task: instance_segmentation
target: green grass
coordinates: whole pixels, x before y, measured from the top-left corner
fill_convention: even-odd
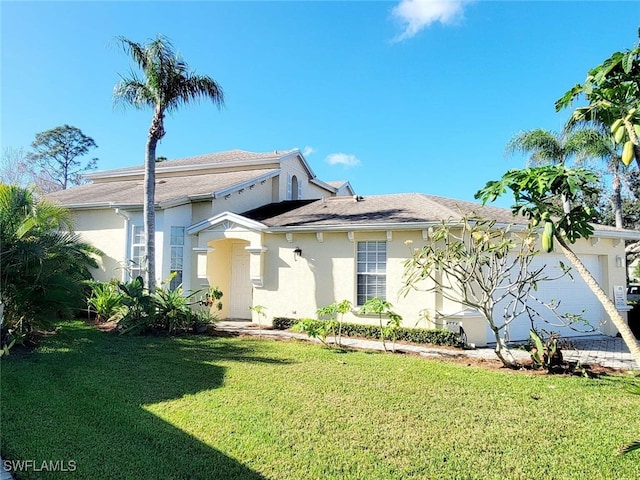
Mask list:
[[[307,343],[240,338],[184,337],[180,338],[124,337],[99,332],[80,323],[66,324],[57,335],[47,338],[38,351],[22,357],[14,355],[1,359],[1,452],[4,459],[19,459],[76,461],[75,472],[22,472],[17,478],[156,479],[526,479],[631,479],[640,477],[640,452],[617,457],[618,447],[640,437],[639,398],[624,391],[632,377],[606,377],[598,379],[535,375],[506,371],[491,371],[410,356],[357,352],[340,353]]]

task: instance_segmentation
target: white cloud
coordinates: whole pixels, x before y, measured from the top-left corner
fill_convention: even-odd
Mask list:
[[[305,146],[303,150],[302,151],[303,156],[306,157],[307,157],[315,152],[315,149],[310,146]]]
[[[439,22],[444,25],[452,24],[462,18],[464,7],[476,0],[401,0],[399,4],[392,9],[392,15],[400,20],[403,25],[404,31],[394,39],[400,41],[413,37],[423,29],[430,26],[432,23]]]
[[[342,165],[346,167],[353,167],[361,165],[360,161],[355,155],[342,153],[334,153],[327,155],[325,161],[331,165]]]

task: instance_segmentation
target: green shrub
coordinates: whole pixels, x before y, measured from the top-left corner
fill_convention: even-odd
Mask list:
[[[458,344],[458,338],[456,334],[447,330],[416,328],[400,327],[396,329],[396,340],[401,341],[423,344],[454,346]],[[370,339],[379,339],[380,335],[380,328],[376,325],[372,325],[348,323],[342,323],[342,335],[349,337],[360,337]],[[285,330],[290,329],[301,320],[284,317],[275,317],[273,320],[273,328],[279,330]]]
[[[337,301],[327,306],[321,308],[316,311],[319,318],[330,322],[326,329],[333,332],[336,337],[338,346],[341,346],[342,329],[343,321],[343,316],[351,310],[352,304],[350,301],[345,299],[339,302]]]
[[[126,307],[126,311],[118,323],[121,334],[140,334],[146,332],[153,324],[155,320],[155,307],[151,296],[145,291],[144,284],[142,277],[139,277],[127,283],[119,283],[118,286],[123,295],[123,302]]]
[[[328,334],[335,334],[335,330],[338,324],[337,320],[326,320],[306,319],[302,319],[295,324],[292,328],[293,331],[300,332],[304,332],[311,338],[318,338],[325,346],[329,346],[326,341]]]
[[[155,292],[151,295],[153,305],[155,308],[155,320],[158,328],[168,331],[171,334],[191,327],[195,319],[191,306],[190,299],[196,292],[190,295],[184,296],[182,288],[183,287],[179,286],[173,290],[169,287],[158,287]]]
[[[274,317],[273,320],[273,328],[277,330],[286,330],[292,328],[298,321],[298,319],[294,319],[283,317]]]
[[[361,313],[366,314],[374,314],[378,316],[380,329],[380,338],[382,342],[384,350],[387,351],[387,347],[385,339],[388,337],[393,340],[393,346],[392,348],[395,352],[395,343],[397,339],[397,331],[403,318],[392,310],[393,306],[390,302],[378,297],[374,297],[367,300],[360,310]],[[387,322],[385,326],[383,323],[383,316],[387,318]]]
[[[126,312],[123,293],[118,290],[118,285],[108,282],[90,282],[91,293],[87,301],[90,311],[96,314],[96,320],[103,322],[113,320],[120,320]]]

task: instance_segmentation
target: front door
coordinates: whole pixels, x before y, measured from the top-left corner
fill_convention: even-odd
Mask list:
[[[229,314],[230,318],[251,319],[251,313],[249,308],[252,304],[252,284],[250,280],[250,272],[249,268],[250,262],[250,257],[243,244],[233,244],[232,251],[231,276]]]

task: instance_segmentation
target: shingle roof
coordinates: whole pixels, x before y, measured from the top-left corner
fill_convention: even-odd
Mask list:
[[[361,197],[333,197],[315,202],[294,210],[262,220],[268,227],[323,226],[355,226],[375,223],[384,224],[438,222],[444,220],[458,219],[465,214],[474,214],[506,223],[516,223],[510,210],[491,206],[484,206],[476,203],[423,194],[392,194]]]
[[[170,202],[183,200],[187,201],[191,197],[212,194],[255,179],[277,174],[278,169],[255,169],[251,170],[186,176],[166,177],[156,181],[156,203]],[[47,195],[48,200],[65,205],[86,205],[115,203],[113,204],[143,205],[143,180],[124,180],[123,181],[88,184],[57,192]]]
[[[252,152],[237,149],[228,151],[213,153],[161,162],[156,164],[156,172],[161,173],[163,169],[168,168],[211,165],[214,166],[224,166],[224,164],[246,162],[251,162],[271,160],[278,161],[283,157],[293,152],[298,151],[296,149],[283,151],[278,151],[262,153]],[[100,172],[96,172],[88,175],[88,178],[97,178],[128,173],[134,173],[143,170],[143,165],[128,167]]]
[[[333,187],[338,188],[339,188],[348,183],[350,182],[345,180],[341,180],[339,181],[331,181],[325,182],[328,184]]]
[[[262,222],[262,220],[280,215],[317,201],[317,199],[312,199],[310,200],[290,200],[267,204],[243,213],[241,215],[252,220]]]
[[[290,211],[259,220],[273,230],[299,228],[303,230],[341,229],[355,228],[388,227],[397,228],[398,224],[406,224],[410,229],[412,224],[420,224],[439,223],[443,221],[457,221],[464,215],[474,215],[503,224],[528,224],[527,220],[522,217],[514,217],[510,209],[431,195],[411,193],[355,197],[332,197],[320,200]],[[640,239],[640,232],[601,225],[594,225],[595,230],[601,235],[610,235],[616,238]]]

